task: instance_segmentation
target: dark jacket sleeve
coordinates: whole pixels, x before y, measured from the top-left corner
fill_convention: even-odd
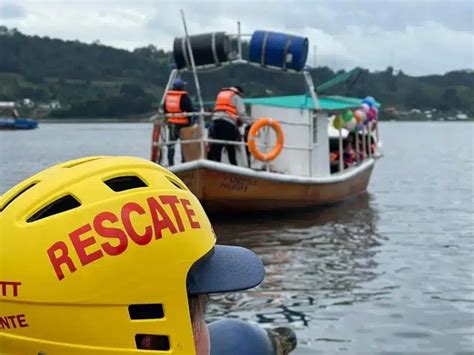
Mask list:
[[[166,95],[165,97],[162,108],[163,108],[163,112],[166,113],[168,113],[166,109]]]
[[[182,95],[180,105],[181,110],[184,112],[192,112],[194,111],[192,103],[190,97],[187,95]]]

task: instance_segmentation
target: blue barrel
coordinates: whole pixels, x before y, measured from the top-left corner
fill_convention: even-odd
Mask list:
[[[308,38],[275,32],[263,31],[259,30],[254,32],[251,38],[249,49],[249,61],[266,66],[271,66],[286,69],[300,70],[304,68],[306,62],[308,51]]]

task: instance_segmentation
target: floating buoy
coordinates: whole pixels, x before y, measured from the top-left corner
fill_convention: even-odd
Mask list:
[[[252,125],[249,131],[248,136],[248,146],[249,150],[254,157],[258,160],[263,161],[270,161],[274,159],[279,155],[283,148],[284,140],[284,136],[282,128],[279,122],[273,119],[269,118],[260,118]],[[276,144],[270,152],[266,153],[261,152],[257,147],[256,142],[256,137],[260,129],[266,126],[269,126],[275,131],[277,138]]]

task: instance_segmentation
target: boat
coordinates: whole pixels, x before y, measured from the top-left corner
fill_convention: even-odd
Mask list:
[[[38,127],[38,122],[32,119],[20,118],[18,117],[18,113],[15,108],[15,102],[0,102],[0,114],[4,112],[9,112],[10,117],[0,117],[0,130],[21,130],[34,129]]]
[[[189,36],[175,39],[174,56],[177,67],[172,70],[161,102],[162,107],[166,93],[172,82],[184,72],[192,72],[200,107],[200,112],[187,114],[200,116],[199,124],[181,130],[181,141],[168,141],[165,120],[172,115],[161,112],[151,118],[154,123],[151,160],[166,166],[162,158],[169,144],[179,144],[186,162],[179,161],[168,168],[179,177],[197,197],[209,213],[273,211],[319,206],[335,203],[362,193],[367,189],[376,160],[382,156],[377,117],[379,104],[372,97],[360,98],[321,95],[317,90],[331,84],[315,87],[305,64],[309,40],[301,37],[265,31],[255,31],[251,36],[248,59],[243,59],[240,28],[239,24],[238,35],[226,35],[221,32],[209,34]],[[216,70],[235,64],[251,65],[283,75],[287,73],[300,74],[306,85],[306,92],[298,95],[254,98],[244,99],[249,113],[263,128],[256,132],[250,130],[248,138],[238,142],[209,139],[206,124],[212,117],[213,113],[206,112],[200,90],[198,73]],[[222,143],[236,145],[238,166],[230,165],[225,152],[221,162],[207,160],[207,146],[214,143]],[[345,164],[343,148],[351,131],[356,140],[356,158],[351,165]],[[224,49],[232,46],[236,42],[237,50],[226,53]],[[339,160],[331,160],[331,153],[338,154]],[[337,77],[331,83],[348,79]],[[177,150],[176,157],[182,157]]]
[[[19,118],[18,119],[12,118],[0,118],[0,130],[25,130],[34,129],[38,127],[38,123],[36,120]]]

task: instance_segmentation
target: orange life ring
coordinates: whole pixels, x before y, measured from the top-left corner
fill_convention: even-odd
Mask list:
[[[270,161],[274,159],[279,155],[283,148],[284,140],[284,136],[282,128],[279,122],[273,119],[269,118],[259,118],[256,122],[252,124],[248,134],[248,146],[249,150],[256,159],[262,161]],[[263,126],[269,126],[275,131],[277,138],[276,144],[271,151],[267,153],[263,153],[258,150],[255,139],[258,132]]]
[[[152,140],[151,151],[151,161],[155,162],[156,163],[158,162],[159,154],[159,144],[158,146],[161,129],[161,124],[156,122],[153,126]]]

